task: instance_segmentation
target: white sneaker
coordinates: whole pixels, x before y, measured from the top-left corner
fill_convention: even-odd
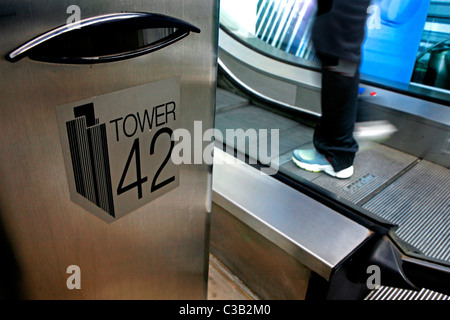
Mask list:
[[[314,149],[298,149],[294,150],[292,158],[295,164],[301,168],[307,171],[316,172],[324,172],[329,175],[341,179],[345,179],[349,178],[353,175],[354,171],[354,167],[352,166],[336,172],[330,163],[325,156],[318,152]]]

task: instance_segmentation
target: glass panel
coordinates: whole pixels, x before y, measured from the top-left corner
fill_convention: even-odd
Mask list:
[[[311,43],[310,37],[312,24],[316,9],[316,4],[314,0],[275,1],[262,1],[258,1],[257,13],[256,36],[271,45],[285,52],[293,54],[301,58],[315,60],[315,55]]]
[[[435,97],[437,90],[449,95],[450,81],[450,0],[431,1],[427,0],[374,0],[368,8],[367,35],[363,48],[363,60],[361,66],[362,80],[372,82],[398,90]],[[292,64],[292,58],[286,59],[286,53],[297,58],[296,63],[310,67],[312,62],[318,67],[317,59],[311,40],[311,31],[316,11],[316,0],[249,0],[244,2],[236,0],[222,0],[220,22],[224,27],[249,44],[263,50],[279,59],[289,60]],[[279,50],[280,54],[274,54],[273,50],[264,49],[259,42]],[[444,100],[449,98],[444,94]],[[422,90],[424,88],[432,90]]]
[[[411,82],[443,89],[450,90],[450,0],[442,0],[440,1],[431,1],[425,26],[423,33],[417,58]]]

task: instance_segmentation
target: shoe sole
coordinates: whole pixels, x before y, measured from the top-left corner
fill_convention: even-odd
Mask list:
[[[309,172],[315,172],[313,173],[324,172],[333,177],[341,179],[346,179],[350,178],[353,174],[353,166],[352,166],[337,173],[334,170],[331,165],[317,165],[304,163],[298,160],[294,157],[292,157],[292,159],[297,166]]]

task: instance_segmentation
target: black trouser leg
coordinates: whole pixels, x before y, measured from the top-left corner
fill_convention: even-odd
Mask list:
[[[336,172],[346,168],[352,165],[359,146],[353,137],[354,125],[356,119],[357,109],[357,103],[359,84],[359,78],[358,65],[354,64],[356,69],[354,76],[344,75],[337,72],[329,70],[330,66],[337,65],[339,61],[331,61],[327,58],[321,56],[322,64],[322,87],[321,98],[322,116],[319,123],[314,132],[314,145],[318,151],[327,157]]]

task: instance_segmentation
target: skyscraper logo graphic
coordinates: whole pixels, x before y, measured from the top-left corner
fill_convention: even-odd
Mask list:
[[[115,213],[112,189],[110,168],[108,150],[106,127],[104,123],[100,124],[98,118],[95,118],[94,103],[90,103],[79,106],[73,108],[75,120],[66,121],[66,126],[76,190],[76,192],[115,218]]]

